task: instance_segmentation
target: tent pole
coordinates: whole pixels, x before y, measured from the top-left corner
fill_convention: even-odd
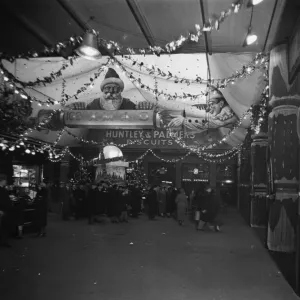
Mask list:
[[[212,55],[212,51],[209,50],[208,36],[206,31],[205,33],[204,31],[204,37],[206,53],[206,57],[208,72],[208,76],[209,82],[211,79],[211,74],[209,61],[208,54]],[[203,0],[199,0],[200,7],[201,11],[201,14],[203,26],[204,26],[206,21],[205,22],[205,18],[204,7]]]
[[[155,42],[154,37],[152,33],[151,29],[145,17],[139,8],[137,2],[134,0],[126,0],[128,6],[137,23],[145,38],[149,45],[149,46],[153,47],[155,46]]]

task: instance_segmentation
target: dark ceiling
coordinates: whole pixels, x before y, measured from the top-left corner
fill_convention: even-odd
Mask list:
[[[219,14],[231,5],[232,0],[46,0],[1,0],[0,15],[3,24],[0,30],[1,37],[0,44],[0,51],[10,54],[16,54],[33,50],[42,50],[45,46],[50,46],[60,41],[65,40],[74,35],[82,35],[87,28],[92,28],[100,32],[101,37],[118,42],[123,45],[135,48],[153,45],[163,45],[194,29],[195,24],[203,25],[203,19],[207,21],[212,14]],[[282,0],[265,0],[254,8],[252,27],[259,37],[258,42],[250,47],[245,48],[242,46],[250,21],[251,9],[243,7],[241,12],[228,17],[221,26],[220,30],[203,35],[198,43],[187,43],[177,52],[186,53],[213,52],[261,52],[265,46],[271,26],[275,26],[273,17],[277,2]],[[293,23],[292,17],[288,20]],[[293,0],[287,2],[298,2]]]

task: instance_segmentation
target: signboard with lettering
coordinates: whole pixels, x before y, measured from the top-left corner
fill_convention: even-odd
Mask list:
[[[102,130],[92,131],[88,138],[98,142],[103,141],[108,143],[123,144],[128,144],[127,148],[143,148],[150,149],[148,148],[171,149],[182,149],[182,147],[176,142],[175,137],[178,137],[188,145],[200,145],[208,143],[213,139],[213,140],[217,139],[218,131],[211,132],[209,135],[207,132],[199,133],[194,133],[181,131],[177,131],[172,133],[166,130],[108,130]]]

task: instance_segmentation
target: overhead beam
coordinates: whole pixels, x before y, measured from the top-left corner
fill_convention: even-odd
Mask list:
[[[64,0],[56,0],[66,12],[76,23],[80,28],[84,31],[91,29],[93,29],[89,26],[88,22],[84,22],[79,15],[69,3],[68,1]]]
[[[208,3],[207,0],[203,0],[199,0],[200,2],[201,13],[203,24],[203,26],[206,22],[206,17],[204,17],[208,14],[208,10],[204,8],[206,7],[206,8],[208,7]],[[209,32],[204,32],[205,42],[207,46],[207,51],[209,55],[212,55],[212,41],[211,34],[207,33]],[[204,5],[204,1],[205,1],[206,5],[205,7]]]
[[[211,53],[209,49],[208,42],[207,32],[204,32],[204,37],[206,53],[206,57],[208,72],[208,79],[211,80],[211,73],[209,61],[208,54]],[[199,0],[200,7],[201,11],[201,14],[203,26],[204,26],[205,22],[206,22],[205,19],[204,9],[203,0]]]
[[[39,42],[48,47],[50,47],[54,44],[55,40],[45,31],[33,21],[27,18],[27,17],[20,13],[13,11],[9,6],[2,3],[0,7],[2,7],[4,11],[8,14],[18,23],[34,36]]]
[[[144,15],[141,11],[136,0],[126,0],[128,6],[137,23],[145,38],[150,47],[154,47],[155,45],[155,40],[150,27]]]
[[[262,51],[263,52],[265,52],[267,46],[267,42],[268,44],[270,34],[274,19],[278,3],[278,0],[275,0],[274,6],[270,20],[266,36]],[[285,2],[283,6],[282,5],[282,10],[280,14],[280,17],[282,13],[285,6]],[[283,0],[282,3],[284,2]],[[278,19],[278,14],[277,17]]]

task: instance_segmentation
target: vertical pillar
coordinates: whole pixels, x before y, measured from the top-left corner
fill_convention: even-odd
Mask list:
[[[266,227],[268,222],[267,199],[267,184],[268,180],[267,169],[267,159],[268,141],[268,137],[266,133],[259,133],[259,134],[252,136],[251,151],[251,167],[252,171],[251,178],[251,194],[250,217],[250,223],[251,227]]]
[[[300,101],[299,88],[296,84],[292,85],[289,84],[287,61],[287,45],[283,44],[272,49],[270,60],[270,105],[272,110],[269,116],[270,163],[273,171],[275,199],[270,207],[267,243],[269,250],[283,252],[295,252],[295,234],[297,218],[298,194],[299,164],[298,153],[299,149],[296,124],[297,124],[297,112]]]
[[[182,171],[182,161],[178,161],[177,163],[176,161],[176,186],[177,188],[181,188],[181,183],[182,177],[181,179]]]

